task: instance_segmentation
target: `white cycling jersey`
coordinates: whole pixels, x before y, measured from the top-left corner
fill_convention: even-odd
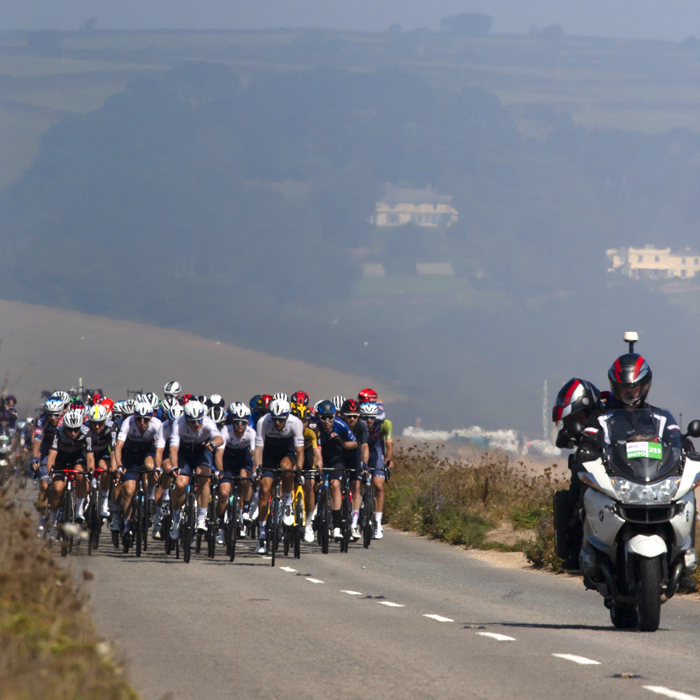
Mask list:
[[[264,447],[266,438],[269,438],[272,443],[279,444],[288,441],[295,447],[304,447],[303,424],[301,420],[293,415],[289,415],[282,429],[278,430],[275,426],[271,414],[267,414],[258,421],[256,432],[256,446]]]
[[[142,433],[135,420],[133,414],[123,421],[117,439],[125,443],[125,447],[135,450],[142,450],[150,447],[156,439],[161,426],[161,421],[153,416],[145,429]]]
[[[170,440],[170,446],[178,446],[182,443],[187,447],[192,448],[203,445],[208,442],[221,435],[214,421],[208,417],[204,417],[202,424],[197,431],[193,431],[187,422],[185,416],[181,416],[173,425]]]
[[[235,450],[246,449],[253,450],[256,442],[256,431],[249,425],[247,425],[243,434],[239,439],[234,433],[234,429],[232,425],[225,425],[221,431],[221,435],[225,442],[217,449],[221,450],[224,449]]]
[[[173,424],[171,421],[167,420],[162,423],[162,424],[159,430],[156,442],[156,446],[158,449],[162,449],[166,447],[169,443],[172,432],[172,428]]]

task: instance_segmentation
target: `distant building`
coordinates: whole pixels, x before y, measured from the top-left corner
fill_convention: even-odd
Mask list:
[[[377,227],[395,227],[410,223],[424,227],[447,227],[456,222],[458,218],[458,211],[451,205],[452,197],[448,195],[440,195],[430,187],[423,189],[399,188],[387,186],[382,200],[376,203],[376,211],[373,219]]]
[[[687,248],[677,252],[671,252],[670,248],[660,249],[648,244],[642,248],[633,248],[611,249],[606,251],[607,256],[610,263],[609,272],[616,272],[634,278],[691,278],[700,273],[700,253]]]

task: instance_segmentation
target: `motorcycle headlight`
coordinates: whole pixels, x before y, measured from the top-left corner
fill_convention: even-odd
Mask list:
[[[619,477],[612,477],[611,482],[619,500],[623,503],[638,503],[642,504],[669,503],[675,498],[681,481],[680,477],[671,477],[655,484],[648,485],[635,483]]]

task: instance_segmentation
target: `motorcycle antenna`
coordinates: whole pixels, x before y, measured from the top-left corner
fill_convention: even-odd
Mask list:
[[[629,349],[629,353],[634,353],[634,349],[635,343],[639,341],[638,332],[625,332],[623,336],[623,340],[628,343]]]

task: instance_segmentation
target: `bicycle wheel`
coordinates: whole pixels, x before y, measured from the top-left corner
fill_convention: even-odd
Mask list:
[[[342,538],[340,542],[340,551],[344,553],[348,553],[351,530],[351,510],[349,492],[346,485],[343,490],[341,508],[341,528]]]
[[[362,499],[362,530],[363,544],[365,548],[369,548],[372,539],[373,531],[374,507],[374,502],[373,489],[371,484],[365,484]]]
[[[293,506],[294,516],[295,522],[293,535],[294,539],[294,557],[299,560],[301,551],[301,542],[305,525],[304,510],[304,498],[303,491],[299,488],[296,493]]]
[[[322,553],[327,555],[329,548],[329,530],[331,518],[329,494],[328,490],[325,486],[322,491],[321,500],[318,507],[319,521],[319,537]]]
[[[92,555],[92,550],[97,548],[97,539],[99,536],[99,532],[97,528],[98,520],[97,505],[91,491],[89,495],[88,507],[86,515],[86,525],[88,529],[88,555]]]
[[[161,526],[161,536],[164,543],[165,554],[168,555],[172,552],[173,546],[173,541],[170,536],[170,529],[173,522],[169,513],[165,513],[162,517]]]
[[[133,521],[135,522],[135,553],[137,557],[141,557],[142,547],[142,524],[144,504],[143,501],[143,495],[141,492],[137,492],[134,505]]]
[[[207,532],[208,556],[213,559],[215,557],[216,549],[216,537],[218,521],[216,505],[216,499],[211,496],[209,503],[207,517],[208,521],[207,526]]]
[[[228,512],[229,517],[227,527],[227,537],[228,553],[232,563],[235,558],[237,541],[239,533],[240,504],[238,495],[234,493],[229,499]]]
[[[149,528],[152,523],[149,512],[150,506],[150,501],[144,492],[142,497],[143,501],[142,512],[142,517],[139,522],[141,529],[142,547],[143,551],[147,551],[148,547],[148,536]]]
[[[189,563],[191,556],[191,547],[195,521],[195,498],[194,493],[190,492],[187,497],[184,515],[182,516],[184,520],[181,530],[181,534],[183,557],[184,563]]]
[[[269,548],[271,553],[271,566],[275,567],[275,557],[279,542],[279,508],[281,504],[281,500],[278,494],[276,494],[272,502],[271,525],[271,531],[268,532],[268,541],[270,544]]]
[[[65,496],[64,519],[64,524],[73,525],[75,524],[75,494],[73,488],[69,487]],[[64,529],[62,552],[62,556],[67,556],[67,552],[72,551],[73,545],[73,534],[66,535],[65,530]]]

